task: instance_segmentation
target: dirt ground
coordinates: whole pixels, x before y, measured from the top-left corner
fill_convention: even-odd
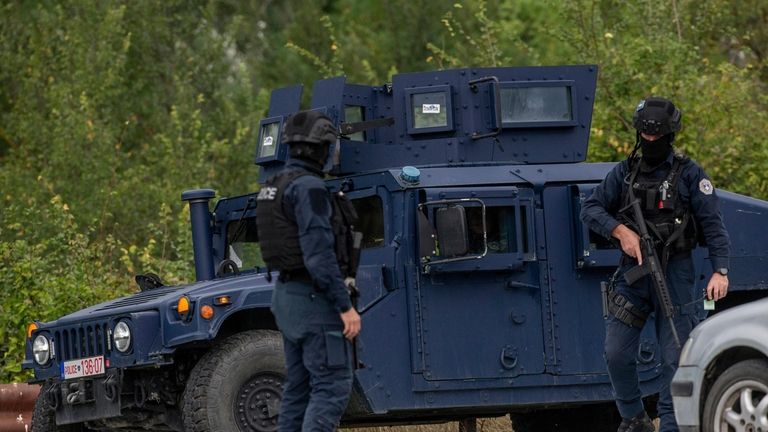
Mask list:
[[[459,427],[458,422],[449,422],[440,424],[426,425],[402,426],[388,426],[365,428],[345,428],[344,431],[355,432],[459,432]],[[509,417],[505,417],[477,419],[477,432],[515,432],[511,428],[511,423]],[[657,432],[659,428],[659,420],[655,418],[654,422]]]
[[[458,421],[438,424],[403,426],[386,426],[363,428],[345,428],[344,431],[353,432],[459,432],[459,426]],[[483,418],[477,419],[477,432],[511,432],[511,423],[508,416],[494,418]]]

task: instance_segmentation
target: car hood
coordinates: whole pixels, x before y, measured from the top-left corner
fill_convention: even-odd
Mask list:
[[[711,335],[738,328],[748,323],[752,323],[768,327],[768,298],[763,299],[737,306],[717,314],[705,320],[695,328],[691,334],[691,337],[696,338],[703,334],[707,335]]]
[[[200,297],[221,294],[235,295],[239,294],[256,295],[268,301],[274,284],[265,280],[265,273],[252,273],[206,281],[201,281],[186,285],[168,286],[141,292],[94,305],[65,316],[55,321],[45,323],[43,327],[74,324],[139,311],[158,309],[171,302],[175,303],[180,296],[185,295],[193,300]]]
[[[682,351],[679,364],[683,366],[691,366],[706,367],[719,355],[729,349],[747,347],[768,354],[768,308],[768,298],[732,308],[717,314],[698,325],[691,333],[688,341]]]

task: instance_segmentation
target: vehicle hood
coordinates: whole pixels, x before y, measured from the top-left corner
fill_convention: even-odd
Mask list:
[[[733,348],[747,347],[768,354],[768,302],[768,298],[735,307],[717,314],[698,325],[691,333],[689,339],[681,354],[680,366],[691,366],[706,367],[721,353]]]
[[[692,331],[691,337],[697,338],[700,336],[705,336],[709,337],[715,334],[741,328],[746,324],[768,327],[768,298],[763,299],[737,306],[717,314],[705,320]]]
[[[266,303],[269,303],[274,283],[266,281],[264,272],[241,275],[233,276],[206,281],[201,281],[186,285],[166,286],[151,290],[141,292],[94,305],[65,316],[55,321],[45,323],[43,327],[74,324],[106,317],[112,317],[139,311],[152,310],[161,310],[170,303],[175,303],[181,295],[186,295],[193,301],[198,298],[216,295],[229,295],[237,297],[244,295],[250,297],[254,296]]]

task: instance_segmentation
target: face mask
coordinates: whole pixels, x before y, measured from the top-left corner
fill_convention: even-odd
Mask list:
[[[640,145],[642,152],[642,158],[645,163],[652,166],[657,165],[664,161],[672,150],[671,141],[671,134],[667,134],[654,141],[649,141],[641,137],[640,138]]]

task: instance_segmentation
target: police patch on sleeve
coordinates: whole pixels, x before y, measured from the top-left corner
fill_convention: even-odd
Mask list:
[[[714,192],[714,188],[712,184],[707,178],[703,179],[699,182],[699,188],[702,193],[706,195],[710,195]]]

